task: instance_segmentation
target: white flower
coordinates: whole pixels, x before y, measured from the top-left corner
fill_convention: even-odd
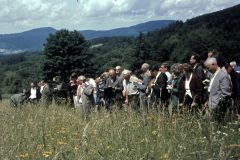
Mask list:
[[[228,136],[228,134],[224,132],[223,133],[224,136]]]

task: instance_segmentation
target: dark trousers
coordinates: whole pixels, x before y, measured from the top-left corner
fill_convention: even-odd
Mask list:
[[[219,102],[218,106],[219,107],[211,111],[211,116],[213,120],[217,122],[222,124],[226,122],[226,114],[229,110],[230,109],[231,109],[232,102],[231,101],[231,97],[226,97],[225,99]]]

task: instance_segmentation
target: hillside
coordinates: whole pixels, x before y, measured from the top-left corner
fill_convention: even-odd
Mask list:
[[[201,55],[203,61],[206,59],[208,51],[214,49],[221,53],[229,63],[232,59],[240,63],[240,5],[238,5],[233,7],[212,13],[200,16],[187,20],[186,22],[178,21],[160,30],[154,31],[145,35],[139,36],[133,40],[125,37],[107,38],[95,39],[92,44],[103,44],[99,47],[90,49],[96,58],[96,62],[101,70],[101,71],[112,66],[122,64],[125,68],[137,69],[142,62],[147,62],[151,64],[158,64],[165,61],[168,61],[172,63],[179,62],[188,62],[193,51]],[[102,62],[97,60],[102,59]]]
[[[203,15],[186,21],[185,23],[181,22],[178,22],[165,28],[161,31],[153,32],[148,36],[146,37],[151,44],[151,50],[156,54],[152,56],[155,57],[159,60],[163,59],[166,60],[170,60],[174,62],[179,61],[188,61],[191,53],[193,51],[200,54],[204,60],[205,59],[208,51],[214,49],[218,51],[225,57],[227,61],[234,60],[240,61],[240,24],[240,5],[236,5],[236,6],[226,9],[212,13]]]
[[[173,20],[160,20],[156,21],[151,21],[144,23],[143,23],[129,27],[113,29],[111,30],[102,31],[90,30],[86,30],[80,31],[84,36],[87,39],[91,39],[103,37],[107,37],[122,36],[137,36],[139,33],[140,32],[146,33],[150,31],[152,31],[163,28],[169,25],[170,24],[176,22]]]
[[[32,29],[34,30],[26,31],[21,33],[7,34],[0,34],[0,54],[4,54],[19,53],[26,51],[40,51],[43,49],[43,45],[46,39],[49,35],[51,33],[55,33],[57,30],[53,28],[49,27],[43,27],[45,28]],[[90,30],[80,31],[87,40],[89,40],[95,38],[105,37],[122,36],[136,36],[141,32],[145,33],[151,31],[165,27],[170,24],[174,22],[173,20],[160,20],[156,21],[152,21],[132,26],[123,28],[119,28],[110,30],[100,31]]]
[[[56,31],[54,28],[48,27],[44,27],[46,28],[40,28],[27,31],[20,33],[8,34],[0,35],[0,47],[2,50],[2,52],[12,53],[9,51],[14,51],[18,50],[19,52],[28,51],[39,50],[43,48],[43,44],[45,41],[46,37],[48,37],[50,33],[54,33]]]

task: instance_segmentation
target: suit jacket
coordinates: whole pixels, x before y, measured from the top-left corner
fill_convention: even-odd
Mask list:
[[[122,90],[123,86],[123,81],[122,77],[117,76],[113,78],[111,77],[109,77],[106,81],[105,88],[110,88],[110,87],[115,89]]]
[[[160,73],[160,74],[157,78],[154,86],[152,86],[153,90],[154,97],[155,96],[157,97],[155,98],[160,98],[162,99],[160,100],[165,100],[167,97],[167,83],[168,79],[166,74],[164,73]],[[160,89],[161,91],[161,98],[160,96]]]
[[[212,83],[211,89],[210,90],[208,104],[210,109],[213,110],[217,108],[218,108],[218,104],[222,101],[225,101],[227,97],[230,97],[231,95],[232,89],[231,80],[228,74],[225,72],[221,70],[220,70],[215,77]]]
[[[145,96],[147,87],[150,80],[150,75],[152,75],[148,72],[150,71],[148,71],[142,75],[143,80],[142,84],[139,84],[138,87],[140,93],[140,97],[141,95],[144,96]]]
[[[87,82],[85,82],[85,84],[83,88],[82,94],[81,95],[83,107],[89,107],[93,106],[94,102],[93,91],[94,88],[93,85]]]
[[[203,66],[201,64],[197,64],[195,68],[194,67],[193,72],[197,74],[197,75],[201,80],[202,82],[205,78],[205,76]]]
[[[202,99],[203,89],[202,82],[199,77],[198,77],[196,73],[192,73],[192,78],[189,85],[190,85],[190,93],[191,91],[193,101],[197,103],[200,103]],[[178,94],[179,92],[179,103],[184,103],[184,99],[186,91],[185,88],[185,78],[186,80],[185,76],[183,76],[180,82],[179,87]]]

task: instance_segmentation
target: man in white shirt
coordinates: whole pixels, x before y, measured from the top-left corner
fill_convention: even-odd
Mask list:
[[[39,100],[41,95],[40,90],[40,89],[37,85],[37,84],[33,82],[29,85],[31,86],[30,91],[30,96],[29,97],[30,103],[36,104]]]

